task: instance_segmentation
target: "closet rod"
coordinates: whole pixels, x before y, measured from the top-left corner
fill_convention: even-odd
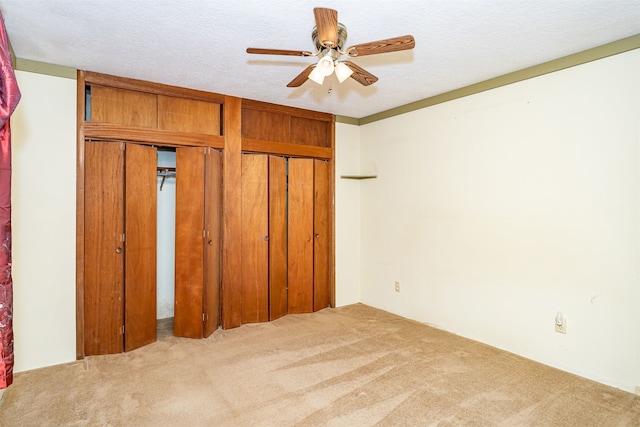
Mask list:
[[[175,178],[176,176],[176,168],[174,167],[157,167],[157,175],[162,177],[161,185],[159,190],[162,191],[166,178]]]

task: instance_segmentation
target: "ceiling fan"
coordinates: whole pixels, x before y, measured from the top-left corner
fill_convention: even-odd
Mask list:
[[[347,37],[347,29],[343,24],[338,22],[338,12],[332,9],[322,8],[314,8],[314,14],[316,25],[312,31],[312,40],[316,48],[316,52],[275,49],[247,48],[246,52],[250,54],[256,54],[321,57],[316,64],[310,65],[290,82],[286,87],[299,87],[309,79],[319,84],[323,83],[325,77],[335,73],[340,83],[350,77],[364,86],[368,86],[376,82],[378,78],[351,61],[339,59],[343,56],[355,57],[413,49],[415,45],[414,36],[408,35],[351,46],[343,50]]]

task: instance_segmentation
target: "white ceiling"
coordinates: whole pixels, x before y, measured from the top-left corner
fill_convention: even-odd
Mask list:
[[[0,0],[0,6],[14,51],[18,58],[197,89],[357,118],[363,117],[640,33],[640,0],[293,0]],[[297,88],[287,88],[286,84],[316,59],[308,57],[250,55],[244,52],[247,47],[305,50],[314,50],[311,39],[314,6],[337,9],[339,21],[349,29],[346,46],[409,34],[417,39],[414,50],[354,58],[354,62],[380,78],[377,83],[365,88],[351,79],[340,85],[332,75],[321,87],[310,81]]]

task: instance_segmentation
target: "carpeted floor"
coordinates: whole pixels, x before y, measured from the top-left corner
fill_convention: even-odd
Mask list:
[[[158,342],[131,352],[117,355],[89,357],[82,361],[16,374],[14,384],[6,390],[0,411],[0,426],[445,426],[640,426],[640,396],[611,388],[433,328],[360,304],[303,315],[290,315],[270,323],[247,325],[231,330],[218,330],[210,338],[202,340],[182,339],[161,331]]]

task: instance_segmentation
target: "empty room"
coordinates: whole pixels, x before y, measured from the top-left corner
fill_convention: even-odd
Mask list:
[[[640,3],[636,0],[322,1],[0,0],[0,99],[3,124],[0,145],[0,426],[387,426],[472,425],[501,426],[640,426]]]

